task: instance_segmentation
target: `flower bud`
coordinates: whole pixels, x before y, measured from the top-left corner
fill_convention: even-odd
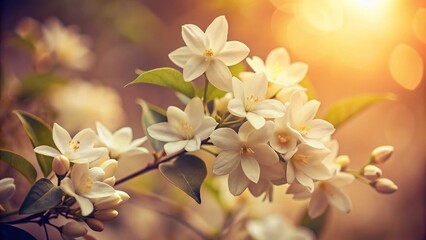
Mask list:
[[[16,187],[14,183],[14,178],[4,178],[0,180],[0,203],[4,203],[11,199],[15,192]]]
[[[113,195],[106,197],[100,198],[95,200],[94,204],[95,208],[99,210],[106,209],[111,209],[116,207],[120,205],[123,201],[119,195],[120,194],[114,193]]]
[[[61,229],[62,234],[67,236],[75,238],[85,236],[87,233],[88,232],[86,228],[81,224],[77,222],[69,222],[62,226]]]
[[[364,167],[363,172],[363,176],[372,181],[374,181],[382,176],[382,172],[381,169],[374,165],[368,165]]]
[[[342,169],[344,169],[348,167],[350,162],[350,159],[348,155],[341,155],[337,157],[336,156],[335,163],[336,163],[341,166]]]
[[[398,189],[397,185],[393,183],[390,179],[384,178],[378,178],[377,180],[371,183],[371,187],[372,185],[376,190],[376,191],[380,193],[389,194],[393,193]]]
[[[115,184],[116,179],[115,176],[111,176],[113,177],[106,178],[103,182],[111,186],[112,188]]]
[[[90,218],[86,220],[87,225],[93,230],[99,232],[103,231],[104,229],[104,224],[99,220],[94,218]]]
[[[64,176],[68,171],[70,167],[70,163],[69,159],[65,156],[64,155],[60,155],[55,157],[54,158],[52,164],[52,168],[55,173],[59,176]]]
[[[114,209],[102,209],[104,210],[99,210],[95,212],[94,217],[102,221],[109,221],[115,219],[118,215],[118,211],[117,211]]]
[[[371,163],[376,164],[384,163],[386,161],[390,158],[394,150],[393,146],[382,146],[375,148],[371,153]]]
[[[122,203],[126,202],[130,197],[126,192],[118,190],[116,190],[116,194],[118,194],[123,202]]]
[[[118,166],[118,162],[114,159],[109,159],[101,164],[100,167],[104,170],[105,174],[105,178],[109,178],[113,176],[114,176]]]

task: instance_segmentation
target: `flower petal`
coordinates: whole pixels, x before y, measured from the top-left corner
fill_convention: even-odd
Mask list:
[[[316,180],[326,180],[331,178],[332,176],[331,172],[330,171],[325,165],[321,164],[314,164],[316,165],[308,164],[309,165],[300,164],[299,166],[301,171],[309,177]]]
[[[185,150],[189,152],[194,151],[195,151],[199,150],[201,145],[201,141],[199,137],[196,136],[192,139],[187,141],[187,143],[185,147]]]
[[[241,148],[241,142],[239,136],[233,129],[229,128],[220,128],[216,130],[209,136],[211,140],[214,145],[222,150],[232,150],[237,151],[239,152]]]
[[[129,148],[132,149],[137,147],[145,143],[145,142],[149,139],[145,136],[141,138],[135,139],[130,143]]]
[[[224,62],[225,66],[231,66],[236,64],[240,62],[245,59],[248,55],[250,51],[250,50],[245,44],[238,41],[228,41],[223,48],[217,58]]]
[[[82,195],[83,197],[95,199],[96,198],[107,197],[114,194],[115,192],[114,188],[107,184],[99,181],[95,181],[93,184],[92,188],[88,190],[83,192]]]
[[[201,125],[194,131],[194,135],[199,137],[202,140],[207,139],[209,136],[213,131],[218,124],[212,117],[205,116],[201,123]]]
[[[227,39],[228,33],[228,23],[225,17],[226,16],[220,16],[216,18],[215,18],[212,23],[208,26],[205,32],[205,36],[209,39],[210,47],[213,51],[214,52],[220,52],[225,45]]]
[[[239,79],[235,77],[232,77],[232,85],[234,97],[235,99],[239,99],[244,102],[245,100],[244,87],[244,83]]]
[[[267,91],[268,86],[268,82],[264,73],[260,72],[261,73],[257,73],[253,74],[253,78],[249,79],[247,79],[244,83],[244,95],[245,97],[249,97],[253,96],[254,97],[258,97],[261,101],[265,98]]]
[[[221,151],[216,158],[216,159],[213,166],[213,173],[217,175],[223,175],[228,174],[234,170],[236,169],[240,162],[240,153],[237,151],[230,150],[226,151]]]
[[[292,184],[295,178],[295,170],[294,163],[291,161],[289,161],[287,165],[286,172],[287,182],[291,184],[291,182]]]
[[[190,58],[186,63],[183,68],[183,77],[186,82],[192,81],[193,80],[202,75],[206,71],[209,66],[209,61],[205,61],[204,57],[196,55]]]
[[[233,91],[232,90],[232,75],[229,69],[221,60],[215,59],[211,61],[206,71],[206,75],[209,82],[217,88],[224,91],[229,92]]]
[[[114,133],[112,137],[112,146],[114,146],[114,148],[118,149],[122,148],[123,149],[128,148],[132,140],[133,136],[132,129],[129,127],[124,127],[115,132]]]
[[[76,193],[75,192],[74,186],[72,181],[68,176],[61,181],[60,186],[61,190],[66,194],[70,196],[75,197]]]
[[[42,155],[53,157],[60,155],[62,154],[56,149],[52,147],[46,145],[42,145],[35,148],[34,149],[35,152]]]
[[[318,139],[326,137],[331,135],[335,130],[334,126],[330,123],[322,119],[315,119],[308,121],[307,124],[310,128],[305,137]]]
[[[259,129],[265,125],[265,119],[263,117],[251,112],[248,112],[246,116],[247,120],[255,129]]]
[[[245,155],[241,156],[241,166],[245,174],[249,180],[255,183],[256,183],[259,181],[260,175],[260,168],[259,164],[256,160],[256,159],[250,156],[243,156]]]
[[[263,193],[267,191],[269,187],[272,187],[269,181],[261,178],[262,179],[259,179],[258,183],[250,183],[248,187],[253,196],[257,197],[261,195]]]
[[[171,61],[178,66],[182,68],[184,68],[184,67],[186,63],[194,54],[188,47],[184,46],[185,47],[181,47],[171,52],[168,56]]]
[[[327,197],[326,196],[322,190],[318,190],[313,193],[309,204],[308,211],[309,216],[313,219],[319,216],[323,213],[324,213],[328,205]]]
[[[174,132],[171,128],[169,124],[170,123],[164,122],[160,123],[154,124],[147,128],[148,134],[153,138],[157,140],[167,142],[178,141],[182,139],[182,137]]]
[[[101,141],[103,143],[108,146],[111,144],[112,134],[106,127],[106,126],[99,122],[96,122],[96,127],[99,138]]]
[[[97,139],[96,133],[91,129],[87,128],[82,130],[75,135],[72,140],[74,143],[78,143],[79,142],[78,148],[76,151],[76,152],[85,151],[89,149],[93,148],[94,145]]]
[[[71,140],[71,138],[68,132],[58,124],[56,123],[54,123],[53,130],[52,129],[53,135],[53,140],[56,146],[62,154],[63,153],[64,153],[70,149],[69,147],[69,143]]]
[[[330,204],[331,205],[343,212],[348,213],[350,212],[352,208],[352,204],[350,199],[348,195],[339,189],[334,187],[330,185],[327,185],[330,194],[326,194],[327,199]]]
[[[184,111],[188,117],[188,118],[190,125],[193,129],[197,129],[202,123],[203,118],[204,120],[204,109],[203,104],[200,98],[196,97],[190,100],[186,106]]]
[[[265,65],[262,59],[256,56],[252,57],[254,58],[246,58],[246,61],[251,68],[256,72],[264,72],[265,70]]]
[[[307,176],[303,173],[299,171],[295,173],[295,175],[298,182],[306,187],[311,192],[315,191],[314,190],[314,184],[313,179]],[[299,164],[298,166],[300,166]]]
[[[165,144],[164,147],[164,149],[167,155],[169,155],[173,153],[177,152],[183,149],[186,145],[188,141],[189,140],[182,140],[180,141],[170,142]]]
[[[276,163],[278,163],[279,159],[277,154],[268,144],[264,143],[263,144],[259,144],[252,146],[251,147],[251,148],[254,152],[254,157],[260,164],[267,165],[272,165]]]
[[[228,103],[228,110],[232,115],[240,117],[246,117],[246,111],[244,107],[244,103],[239,99],[231,99]]]
[[[251,181],[247,178],[240,165],[236,168],[236,169],[229,174],[228,181],[228,186],[231,193],[235,196],[241,195],[240,194],[246,189],[250,182]]]
[[[91,162],[97,160],[102,157],[108,154],[108,149],[103,147],[99,147],[101,148],[96,148],[90,149],[84,152],[79,152],[77,158],[70,158],[69,156],[69,160],[74,163],[86,163]]]
[[[267,68],[272,68],[275,66],[283,67],[283,68],[288,66],[290,63],[290,58],[288,52],[283,48],[276,48],[269,53],[266,59],[265,64]]]
[[[205,42],[206,44],[206,38],[204,32],[197,26],[193,24],[186,24],[182,26],[182,36],[185,43],[190,50],[194,53],[199,55],[203,54],[206,49]]]
[[[280,75],[280,77],[281,81],[277,84],[283,84],[286,86],[290,86],[298,83],[303,80],[307,73],[308,69],[308,65],[304,63],[300,62],[295,62],[297,63],[293,63],[285,68]]]
[[[354,175],[348,173],[340,172],[338,174],[333,177],[334,178],[330,180],[329,183],[336,187],[340,187],[348,185],[352,183],[355,179]]]
[[[247,142],[250,146],[254,146],[257,144],[263,143],[267,143],[271,137],[274,131],[274,123],[271,121],[266,121],[264,126],[261,129],[253,131],[250,132],[247,138]]]
[[[284,104],[277,100],[273,99],[266,99],[256,104],[255,108],[250,112],[252,112],[265,118],[277,118],[282,117],[284,116],[285,108]]]
[[[83,180],[84,177],[88,176],[89,172],[89,164],[87,163],[77,163],[79,164],[74,164],[71,171],[71,179],[75,188],[79,188],[78,187]]]
[[[90,214],[94,209],[94,207],[90,200],[86,198],[76,195],[75,198],[80,207],[82,215],[82,216],[86,216]]]

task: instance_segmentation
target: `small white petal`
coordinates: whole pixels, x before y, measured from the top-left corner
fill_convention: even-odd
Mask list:
[[[304,174],[305,173],[300,172],[296,172],[296,174],[295,175],[298,182],[306,187],[311,192],[315,191],[314,190],[314,183],[312,179]],[[300,165],[299,166],[300,168]]]
[[[249,180],[255,183],[256,183],[259,181],[260,175],[260,168],[259,164],[256,160],[255,158],[248,156],[241,156],[241,166],[245,174]]]
[[[186,24],[182,26],[182,36],[185,43],[191,51],[195,53],[196,54],[203,54],[206,49],[205,47],[205,43],[206,41],[204,32],[197,26],[193,24]]]
[[[89,199],[76,195],[77,196],[74,196],[76,200],[79,205],[81,210],[82,216],[86,216],[90,214],[94,209],[93,205]]]
[[[323,213],[324,213],[328,205],[327,197],[326,196],[323,191],[319,190],[316,190],[312,195],[311,200],[309,204],[308,211],[308,213],[311,218],[315,218],[319,216]]]
[[[153,138],[160,141],[169,142],[174,141],[178,141],[182,139],[182,137],[174,132],[170,127],[169,123],[165,122],[161,123],[154,124],[147,128],[148,134]]]
[[[259,129],[265,125],[265,119],[263,117],[251,112],[248,112],[246,116],[247,120],[255,129]]]
[[[196,97],[190,100],[186,106],[184,111],[188,117],[189,122],[191,126],[193,129],[197,129],[202,123],[203,118],[204,120],[204,109],[203,104],[200,98]]]
[[[228,186],[231,193],[235,196],[237,196],[241,194],[246,189],[250,182],[250,181],[246,176],[241,167],[242,166],[238,166],[235,170],[230,173],[228,179]]]
[[[197,128],[199,129],[195,129],[194,134],[194,135],[198,136],[201,140],[207,139],[213,131],[218,124],[212,117],[205,116],[201,123],[201,125]]]
[[[266,59],[266,61],[265,65],[269,68],[273,68],[274,66],[287,67],[290,63],[290,58],[288,52],[283,48],[276,48],[269,53]]]
[[[229,92],[233,91],[232,90],[232,75],[229,69],[221,60],[215,59],[211,61],[206,71],[206,75],[209,82],[217,88],[224,91]]]
[[[228,103],[228,110],[232,115],[240,117],[245,117],[247,113],[244,107],[244,103],[239,99],[231,99]]]
[[[186,63],[183,68],[183,77],[186,82],[188,82],[193,80],[202,75],[206,71],[209,66],[209,62],[204,59],[204,57],[200,56],[192,56]]]
[[[350,199],[348,195],[339,189],[329,185],[330,186],[327,186],[330,194],[326,194],[329,203],[336,208],[341,211],[348,213],[350,212],[352,208],[352,204]]]
[[[329,181],[329,183],[336,187],[342,187],[351,184],[355,179],[354,175],[348,173],[340,172],[335,176],[334,176],[332,180]]]
[[[184,46],[185,47],[181,47],[175,50],[168,55],[169,58],[173,63],[182,68],[184,68],[184,67],[186,63],[194,54],[188,47]]]
[[[259,163],[265,165],[272,165],[276,163],[278,163],[279,159],[277,154],[268,144],[264,143],[265,144],[258,144],[250,147],[254,152],[254,156]]]
[[[234,170],[238,165],[240,162],[240,153],[236,151],[221,151],[216,158],[216,159],[213,166],[213,173],[217,175],[223,175],[228,174]]]
[[[71,138],[68,132],[58,124],[54,123],[53,130],[52,129],[53,135],[53,140],[56,146],[62,154],[69,150],[69,143],[71,140]]]
[[[229,128],[220,128],[216,130],[210,135],[210,138],[214,145],[222,150],[234,150],[239,151],[241,147],[241,143],[240,139],[238,135],[233,129]]]
[[[177,152],[183,149],[186,145],[188,141],[189,140],[183,140],[181,141],[171,142],[167,143],[164,145],[164,149],[167,155],[169,155],[173,153]]]
[[[227,41],[223,49],[221,50],[220,54],[217,58],[224,62],[225,66],[231,66],[236,64],[240,62],[245,59],[248,55],[250,51],[248,47],[245,44],[238,41]]]
[[[88,150],[84,152],[79,152],[79,154],[77,158],[71,158],[69,157],[70,162],[77,163],[86,163],[91,162],[97,160],[102,157],[107,155],[108,154],[108,150],[106,148],[102,147],[98,148],[95,148]]]
[[[35,152],[42,155],[54,157],[62,154],[56,149],[52,147],[46,145],[42,145],[35,148],[34,149]]]
[[[277,118],[282,117],[284,116],[285,108],[284,104],[277,100],[273,99],[266,99],[256,104],[255,108],[252,111],[252,112],[265,118]]]
[[[258,97],[261,101],[265,98],[267,91],[268,86],[268,82],[264,73],[262,71],[261,73],[257,73],[253,74],[253,78],[249,79],[247,79],[244,83],[243,90],[244,88],[244,96],[247,97],[253,96],[254,97]]]
[[[239,99],[243,102],[245,101],[244,87],[244,83],[239,79],[235,77],[232,77],[232,88],[233,90],[234,98]]]
[[[89,164],[87,163],[76,163],[78,164],[74,164],[71,171],[71,178],[74,187],[79,186],[84,177],[88,176],[89,172]]]
[[[260,129],[254,131],[250,131],[249,135],[247,136],[247,140],[246,140],[248,144],[253,146],[260,143],[267,143],[271,137],[274,131],[274,123],[271,121],[266,121],[263,127]]]
[[[112,144],[115,148],[120,149],[120,148],[124,149],[128,147],[130,144],[132,140],[133,136],[132,129],[129,127],[124,127],[115,132],[112,136]]]
[[[213,52],[220,52],[225,45],[227,39],[228,31],[228,23],[225,17],[226,16],[220,16],[213,20],[213,21],[207,28],[205,34],[206,36],[209,40],[210,44],[210,48],[212,48]]]
[[[300,110],[298,116],[298,121],[305,123],[310,120],[312,120],[315,116],[319,108],[320,104],[320,102],[316,100],[309,100]]]
[[[308,65],[304,63],[299,62],[293,63],[285,68],[280,76],[281,81],[276,83],[279,84],[283,84],[286,86],[290,86],[298,83],[303,80],[307,73],[308,69]]]
[[[332,175],[330,171],[325,165],[321,164],[317,164],[313,165],[309,164],[307,165],[301,164],[300,166],[300,170],[302,171],[309,177],[316,180],[326,180],[330,178],[331,178]]]
[[[195,151],[199,150],[201,145],[201,141],[199,137],[195,136],[194,139],[188,140],[186,146],[185,145],[185,150],[189,152],[194,151]]]
[[[79,147],[76,151],[76,152],[85,151],[89,149],[93,148],[94,145],[97,139],[96,133],[91,129],[87,128],[82,130],[75,135],[72,140],[74,143],[78,143],[79,141]]]
[[[70,196],[75,197],[75,191],[74,186],[72,181],[68,176],[61,181],[60,187],[62,191],[66,194]]]
[[[106,145],[110,145],[110,141],[112,137],[112,133],[101,123],[100,122],[96,122],[96,127],[98,135],[101,141]]]
[[[335,130],[334,126],[330,123],[324,120],[320,119],[314,119],[312,120],[311,120],[306,123],[311,129],[307,132],[306,137],[318,139],[330,136]]]
[[[145,143],[148,139],[146,136],[144,137],[133,140],[130,144],[129,147],[130,148],[132,149],[137,147]]]
[[[95,183],[94,181],[92,188],[82,193],[82,196],[88,198],[96,198],[107,197],[115,193],[115,192],[114,188],[113,188],[107,184],[102,182],[96,181]]]
[[[266,192],[271,185],[269,181],[265,179],[260,178],[257,184],[251,183],[249,185],[249,189],[253,196],[257,197],[261,195],[262,193]]]
[[[256,72],[264,72],[265,68],[265,65],[262,59],[256,56],[252,57],[254,58],[247,58],[246,61],[251,68]]]

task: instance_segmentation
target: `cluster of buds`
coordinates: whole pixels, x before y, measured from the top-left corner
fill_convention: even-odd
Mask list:
[[[398,188],[394,182],[387,178],[382,177],[382,170],[376,165],[386,162],[391,156],[394,150],[392,146],[381,146],[376,148],[372,151],[371,156],[369,163],[363,168],[362,173],[363,176],[370,181],[370,185],[375,188],[377,192],[386,194],[390,194],[395,192]]]

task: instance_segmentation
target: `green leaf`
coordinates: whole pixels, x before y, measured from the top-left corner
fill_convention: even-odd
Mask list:
[[[20,228],[14,227],[14,226],[2,223],[0,223],[0,239],[5,240],[17,240],[15,239],[24,240],[36,240],[36,238],[26,231]]]
[[[19,98],[22,99],[39,96],[52,88],[56,86],[64,85],[67,81],[62,77],[57,75],[46,73],[39,74],[33,74],[28,76],[22,80],[21,85],[19,91]]]
[[[182,73],[175,69],[166,67],[164,68],[159,68],[143,72],[134,80],[126,85],[126,86],[137,83],[148,83],[166,87],[173,89],[191,98],[195,96],[195,90],[192,82],[186,82],[184,81]]]
[[[12,167],[23,175],[29,182],[33,183],[35,180],[37,176],[37,174],[36,170],[32,164],[27,160],[23,157],[13,152],[1,149],[0,150],[0,161],[2,161]]]
[[[214,86],[209,82],[208,85],[206,97],[207,102],[209,102],[215,99],[215,98],[219,98],[223,97],[226,93],[226,92],[219,89]],[[204,95],[204,86],[203,86],[197,89],[197,94],[201,99]]]
[[[352,97],[347,98],[340,101],[330,108],[323,118],[325,120],[333,124],[336,129],[342,124],[346,122],[353,117],[357,115],[370,106],[374,103],[385,100],[394,100],[396,99],[395,95],[389,93],[387,94],[370,94]]]
[[[329,214],[329,208],[327,208],[325,212],[321,215],[316,218],[312,219],[310,217],[307,210],[306,210],[302,219],[300,225],[310,229],[312,230],[316,237],[317,238],[319,237],[324,228],[326,224],[327,219]]]
[[[176,161],[163,163],[159,165],[159,169],[162,174],[170,181],[176,186],[187,194],[194,199],[197,203],[201,204],[200,188],[203,182],[207,175],[207,169],[205,163],[199,158],[195,156],[191,155],[183,155],[178,157]]]
[[[244,71],[245,71],[245,65],[243,63],[239,63],[237,64],[229,67],[229,68],[231,72],[232,76],[234,76],[238,78],[239,78],[239,74]]]
[[[35,183],[31,188],[19,210],[19,214],[26,214],[37,213],[45,211],[55,207],[60,203],[63,193],[61,189],[53,184],[51,181],[45,178],[42,178]]]
[[[17,116],[21,122],[24,128],[32,143],[33,147],[36,147],[42,145],[52,146],[50,147],[56,148],[56,147],[53,141],[51,128],[41,119],[29,113],[22,111],[13,111]],[[45,177],[52,172],[52,162],[53,158],[44,155],[36,154],[37,160],[40,167]]]
[[[148,134],[147,128],[152,125],[156,123],[162,122],[166,122],[167,121],[166,112],[162,109],[161,108],[148,103],[143,100],[139,99],[138,98],[137,102],[142,108],[142,126],[145,134],[148,138],[152,147],[155,149],[153,150],[159,151],[163,149],[164,143],[153,138]]]

